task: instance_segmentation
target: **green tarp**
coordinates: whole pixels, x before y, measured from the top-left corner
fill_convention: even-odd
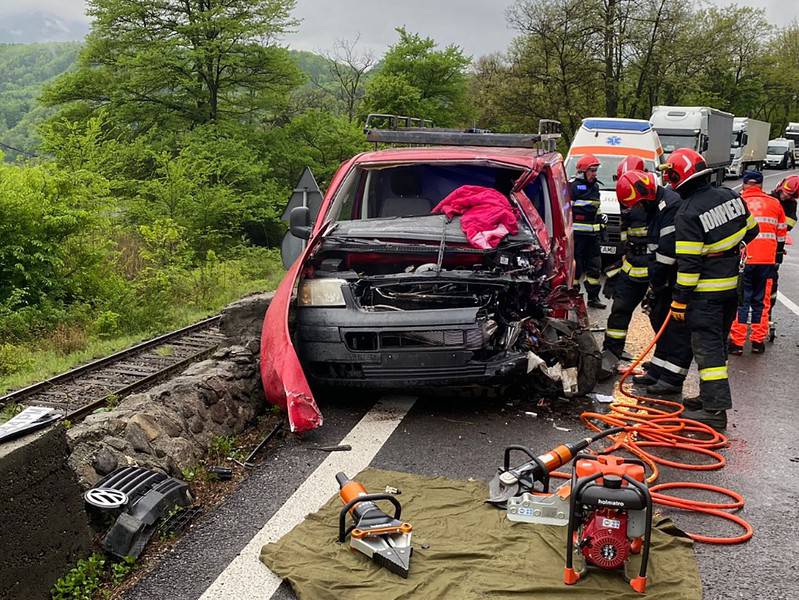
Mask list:
[[[566,586],[562,582],[565,554],[566,527],[532,525],[507,521],[502,511],[483,503],[488,490],[484,482],[451,480],[442,477],[430,478],[405,473],[368,469],[356,477],[371,493],[383,492],[387,484],[400,489],[404,520],[413,524],[413,555],[408,579],[404,579],[376,565],[362,554],[352,551],[347,543],[337,544],[338,516],[341,504],[337,496],[276,543],[263,546],[260,559],[277,575],[288,580],[300,600],[397,600],[409,598],[467,600],[505,599],[632,599],[645,597],[633,591],[620,575],[592,570],[574,586]],[[701,598],[701,586],[691,542],[667,520],[656,520],[657,526],[654,530],[646,598],[652,600],[689,600]]]

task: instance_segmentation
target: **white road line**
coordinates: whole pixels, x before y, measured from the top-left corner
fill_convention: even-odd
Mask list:
[[[282,580],[265,567],[259,560],[261,548],[267,543],[276,541],[304,520],[307,515],[319,509],[339,489],[334,475],[341,470],[351,476],[366,468],[414,404],[416,398],[406,397],[385,397],[378,401],[340,443],[352,446],[352,451],[332,453],[300,486],[208,588],[199,600],[240,600],[246,598],[270,598],[280,585]]]
[[[799,305],[796,304],[788,298],[781,292],[778,291],[777,296],[778,299],[781,303],[798,316],[799,316]]]

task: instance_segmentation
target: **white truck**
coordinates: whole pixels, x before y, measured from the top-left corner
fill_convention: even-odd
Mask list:
[[[796,161],[795,155],[796,149],[794,140],[786,138],[776,138],[769,141],[767,148],[766,165],[770,168],[783,169],[794,168]]]
[[[660,139],[666,157],[677,148],[690,148],[702,154],[709,168],[713,169],[715,173],[714,183],[719,186],[723,183],[727,167],[730,163],[730,140],[732,136],[734,116],[729,113],[708,107],[654,106],[650,120]]]
[[[794,161],[799,160],[799,122],[789,122],[784,132],[784,137],[794,142],[794,146],[793,155]]]
[[[762,170],[766,160],[770,134],[770,123],[765,122],[745,117],[735,117],[733,123],[733,129],[730,146],[730,155],[731,163],[726,170],[726,176],[737,178],[742,176],[744,172],[751,169]]]

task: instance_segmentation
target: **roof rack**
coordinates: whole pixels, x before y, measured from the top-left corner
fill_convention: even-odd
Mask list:
[[[539,122],[539,132],[535,134],[515,134],[495,133],[485,129],[459,129],[433,128],[432,121],[419,118],[385,114],[368,114],[364,130],[367,140],[376,144],[392,144],[414,146],[464,146],[522,148],[533,148],[546,152],[554,151],[558,140],[561,136],[561,122],[542,118]],[[375,122],[387,125],[387,128],[376,128]]]

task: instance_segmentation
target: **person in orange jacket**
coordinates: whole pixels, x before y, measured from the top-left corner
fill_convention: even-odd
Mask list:
[[[771,289],[774,284],[778,256],[782,254],[786,236],[786,215],[779,201],[762,190],[763,174],[757,171],[749,171],[744,174],[742,196],[750,212],[758,224],[759,230],[758,236],[746,245],[746,263],[743,275],[743,296],[739,304],[737,317],[731,328],[728,350],[728,354],[741,355],[747,335],[747,325],[751,316],[751,335],[752,353],[759,354],[765,352],[765,342],[769,332],[769,316],[771,305]]]

